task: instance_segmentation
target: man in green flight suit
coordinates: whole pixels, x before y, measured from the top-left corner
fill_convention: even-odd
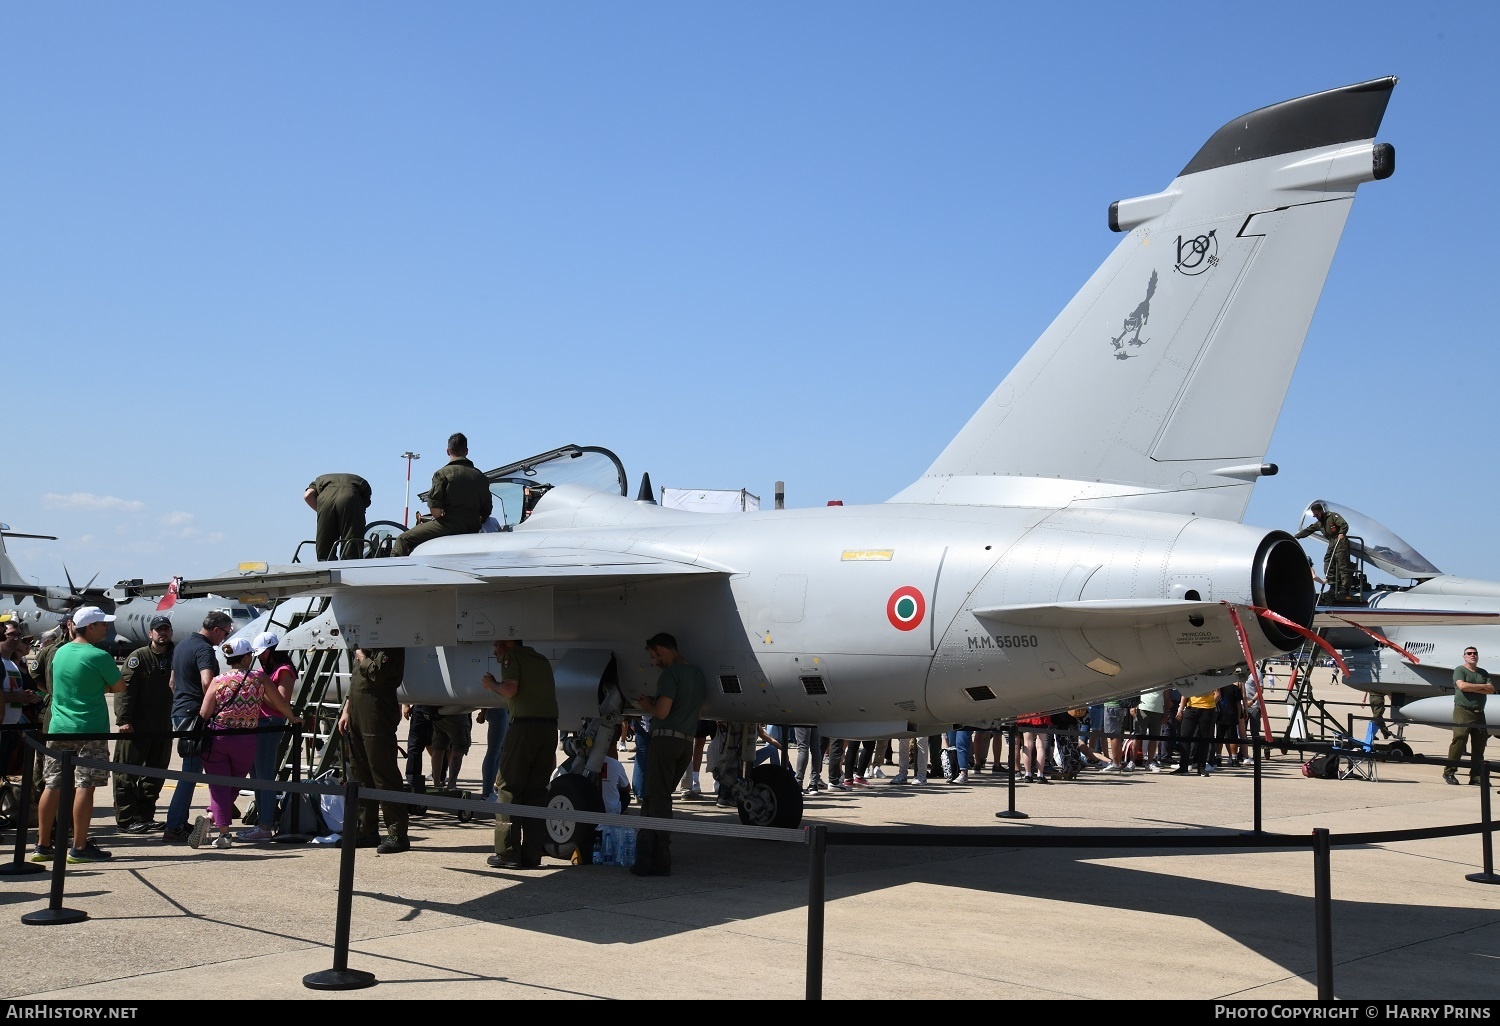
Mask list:
[[[480,682],[487,689],[509,700],[510,718],[501,753],[496,788],[498,803],[546,807],[549,782],[555,769],[558,744],[558,710],[554,677],[550,661],[519,639],[495,641],[493,654],[500,663],[500,680],[487,671]],[[534,868],[540,866],[545,832],[545,820],[528,818],[511,819],[508,814],[496,813],[494,831],[494,854],[486,858],[489,867],[512,869]]]
[[[672,635],[661,631],[646,641],[647,652],[654,666],[661,670],[655,695],[638,697],[636,705],[652,718],[643,793],[641,797],[641,814],[646,817],[672,819],[674,787],[689,765],[698,721],[707,686],[702,672],[683,658]],[[630,871],[637,876],[669,876],[671,872],[671,833],[642,829],[638,835],[636,860]]]
[[[1344,517],[1326,508],[1322,501],[1314,501],[1308,509],[1316,520],[1295,535],[1298,540],[1317,532],[1329,542],[1324,559],[1324,576],[1335,600],[1345,600],[1349,598],[1353,570],[1348,539],[1349,526]]]
[[[1443,777],[1446,783],[1456,785],[1460,783],[1456,776],[1457,763],[1463,758],[1467,746],[1472,745],[1472,759],[1468,774],[1470,784],[1481,784],[1480,765],[1484,760],[1488,733],[1486,727],[1485,707],[1487,696],[1494,693],[1494,688],[1484,670],[1477,665],[1477,648],[1470,646],[1464,651],[1464,663],[1454,669],[1453,679],[1455,686],[1453,720],[1454,726]]]
[[[304,491],[304,502],[317,513],[315,548],[317,561],[335,558],[354,559],[363,558],[363,536],[366,524],[366,513],[371,501],[371,488],[367,481],[358,475],[342,473],[323,474],[312,481]]]
[[[392,555],[407,556],[423,542],[445,535],[478,532],[492,511],[493,503],[488,480],[467,458],[468,448],[466,436],[462,433],[455,433],[449,437],[446,450],[450,461],[434,473],[427,500],[432,517],[397,536],[392,547]]]
[[[368,649],[355,649],[349,695],[339,717],[338,728],[348,739],[351,781],[389,791],[404,791],[404,781],[397,764],[396,729],[402,718],[397,693],[404,676],[405,648]],[[409,851],[408,830],[408,807],[403,803],[379,803],[361,800],[357,815],[357,836],[350,837],[349,810],[345,810],[344,843],[355,843],[360,847],[375,847],[378,855]],[[387,837],[379,840],[379,815],[384,815]]]
[[[173,699],[171,680],[174,645],[172,621],[165,615],[157,615],[150,621],[149,644],[130,652],[123,670],[124,690],[116,698],[115,720],[119,730],[139,735],[120,739],[115,747],[115,762],[161,769],[168,768],[173,748],[171,711]],[[161,829],[154,817],[163,779],[117,771],[113,779],[116,824],[123,832],[135,834],[149,833]]]

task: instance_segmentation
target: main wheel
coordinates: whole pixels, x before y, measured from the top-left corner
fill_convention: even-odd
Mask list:
[[[753,768],[750,775],[751,800],[747,803],[740,805],[738,810],[741,822],[746,825],[796,828],[800,824],[803,813],[803,799],[794,776],[779,766],[761,765]]]
[[[1405,742],[1400,740],[1391,742],[1384,746],[1390,760],[1397,762],[1403,762],[1412,758],[1414,750]]]
[[[590,783],[583,775],[569,773],[556,777],[549,786],[547,808],[561,811],[599,813],[604,811],[602,798],[597,785]],[[577,850],[592,854],[596,829],[595,824],[551,819],[546,820],[546,838],[543,844],[544,851],[551,857],[566,860]]]

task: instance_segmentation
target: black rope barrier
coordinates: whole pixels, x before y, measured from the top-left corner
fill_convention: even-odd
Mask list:
[[[54,826],[55,851],[48,907],[21,917],[29,925],[55,925],[86,920],[88,913],[63,906],[67,859],[62,853],[71,823],[76,767],[104,769],[167,779],[313,795],[343,794],[346,824],[363,800],[544,820],[806,844],[810,849],[806,979],[808,1000],[821,999],[826,921],[827,849],[832,846],[1148,849],[1311,849],[1314,859],[1319,998],[1332,999],[1331,848],[1481,833],[1486,871],[1466,878],[1492,884],[1491,834],[1488,762],[1478,762],[1481,784],[1481,823],[1335,835],[1320,827],[1309,836],[1268,833],[1260,829],[1260,737],[1254,737],[1256,826],[1254,834],[1174,836],[1170,834],[1066,829],[1043,834],[1022,833],[1006,828],[834,828],[821,824],[792,829],[590,812],[573,809],[510,804],[362,787],[351,780],[339,785],[318,781],[273,781],[186,772],[81,757],[71,750],[47,748],[44,740],[106,740],[167,734],[42,735],[33,728],[22,736],[25,744],[61,762],[60,802]],[[309,974],[302,981],[311,989],[341,990],[368,987],[378,982],[372,973],[348,968],[356,845],[347,840],[341,846],[332,969]],[[302,732],[300,723],[243,729],[223,733]],[[23,853],[28,809],[19,810],[17,858]],[[1011,727],[1011,793],[1014,806],[1016,748]],[[30,774],[23,772],[23,792]],[[1079,732],[1052,731],[1079,737]]]

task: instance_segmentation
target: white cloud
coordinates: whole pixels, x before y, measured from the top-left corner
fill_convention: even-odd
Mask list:
[[[188,524],[194,519],[194,515],[188,512],[176,511],[165,514],[161,519],[161,523],[167,526],[175,526]]]
[[[143,511],[147,506],[139,500],[128,500],[113,496],[104,496],[83,492],[75,492],[70,494],[47,493],[42,496],[44,505],[47,509],[62,510],[78,510],[94,512],[109,511],[136,513]]]

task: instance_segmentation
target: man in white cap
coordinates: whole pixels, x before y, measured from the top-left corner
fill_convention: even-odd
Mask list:
[[[49,748],[73,752],[84,758],[109,761],[108,742],[104,740],[65,741],[54,737],[60,734],[106,734],[110,732],[109,708],[104,695],[124,690],[123,678],[112,657],[101,647],[114,617],[91,605],[79,609],[73,616],[75,639],[60,647],[52,661],[51,672],[53,685]],[[96,787],[109,782],[109,770],[74,765],[73,844],[65,856],[70,864],[105,861],[112,856],[88,838]],[[38,809],[38,842],[31,859],[35,862],[49,861],[57,855],[52,845],[53,828],[59,809],[63,761],[49,756],[44,765],[44,788]],[[60,847],[66,838],[56,838]]]
[[[291,659],[286,653],[278,651],[279,635],[268,631],[257,635],[251,642],[251,651],[269,680],[267,688],[275,688],[290,705],[293,701],[297,674]],[[237,839],[243,841],[264,841],[273,838],[277,823],[277,791],[275,787],[256,793],[256,826],[239,834]],[[270,731],[256,735],[256,754],[251,776],[258,780],[277,780],[279,747],[284,734]],[[263,727],[284,726],[289,722],[283,717],[267,714],[263,705],[259,726]]]

